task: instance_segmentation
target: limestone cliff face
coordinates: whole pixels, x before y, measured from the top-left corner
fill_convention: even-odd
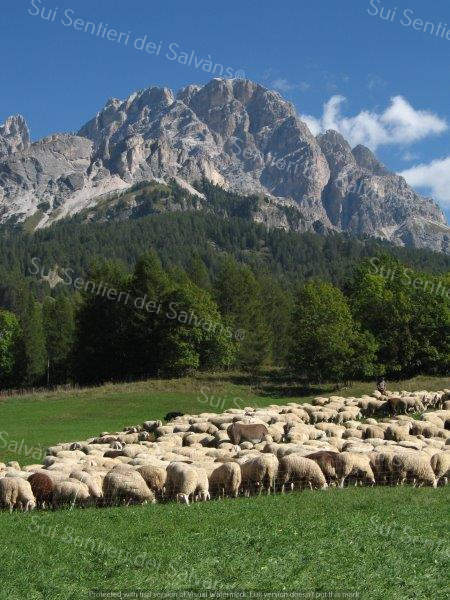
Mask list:
[[[335,230],[383,237],[399,244],[409,244],[449,252],[450,233],[442,212],[435,203],[416,194],[402,178],[390,173],[367,148],[360,146],[352,149],[340,134],[331,130],[315,138],[297,115],[294,107],[277,93],[247,80],[212,79],[206,86],[189,85],[175,94],[170,89],[153,87],[133,94],[125,100],[110,99],[102,110],[75,135],[54,135],[31,145],[27,125],[22,117],[11,117],[0,129],[0,223],[24,221],[32,217],[35,226],[40,227],[88,208],[93,210],[112,190],[123,190],[140,181],[176,179],[188,185],[203,178],[232,191],[244,194],[259,194],[268,198],[253,217],[271,227],[293,228],[292,221],[286,220],[286,208],[297,211],[301,216],[295,229]]]
[[[432,200],[421,197],[409,186],[403,178],[391,173],[380,163],[369,149],[359,145],[353,151],[343,137],[335,131],[329,131],[317,138],[330,166],[331,176],[326,190],[323,196],[323,203],[328,216],[334,227],[341,231],[347,231],[359,235],[368,235],[384,238],[400,245],[411,245],[449,252],[450,234],[443,211]]]
[[[28,127],[24,118],[19,115],[8,117],[3,125],[0,125],[0,158],[8,156],[14,152],[28,149],[30,146],[30,136]]]

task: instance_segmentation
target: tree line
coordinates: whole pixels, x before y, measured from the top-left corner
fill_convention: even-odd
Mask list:
[[[361,259],[339,286],[313,274],[302,281],[290,280],[237,259],[229,252],[220,252],[213,267],[195,250],[180,264],[164,265],[156,251],[143,253],[130,270],[122,261],[95,260],[76,291],[61,284],[52,289],[38,280],[32,287],[20,279],[8,294],[8,306],[0,309],[0,384],[1,388],[65,383],[96,384],[108,381],[127,381],[162,375],[175,376],[193,372],[232,369],[256,370],[267,365],[282,365],[299,377],[311,382],[340,382],[386,375],[393,378],[425,374],[448,374],[450,359],[450,292],[450,276],[418,272],[387,253]]]

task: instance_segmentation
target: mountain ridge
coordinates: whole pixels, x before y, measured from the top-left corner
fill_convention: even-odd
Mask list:
[[[32,228],[41,228],[87,209],[94,211],[99,200],[106,195],[124,192],[135,184],[148,181],[165,182],[174,180],[194,194],[193,184],[204,179],[227,190],[244,195],[256,194],[269,199],[255,218],[270,227],[292,229],[293,225],[285,218],[286,206],[301,215],[294,230],[333,231],[377,237],[398,243],[450,253],[450,231],[443,213],[436,203],[417,194],[402,177],[392,173],[364,146],[351,147],[339,133],[331,130],[315,137],[297,114],[295,108],[278,93],[248,80],[230,80],[215,78],[203,86],[190,84],[175,93],[168,88],[151,87],[134,93],[124,100],[111,98],[100,111],[75,134],[56,134],[31,143],[25,119],[19,116],[9,118],[0,129],[0,224],[19,225],[32,222]]]

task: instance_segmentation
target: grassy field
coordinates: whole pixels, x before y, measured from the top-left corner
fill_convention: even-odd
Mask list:
[[[129,508],[93,509],[27,514],[0,514],[2,542],[0,549],[1,597],[9,600],[89,598],[89,590],[143,590],[148,591],[189,590],[296,590],[320,592],[359,591],[358,597],[374,600],[441,599],[448,598],[448,489],[405,489],[378,488],[356,488],[287,494],[283,496],[217,501],[196,504],[189,507],[173,504]]]
[[[325,597],[324,592],[359,592],[357,598],[379,599],[448,598],[449,518],[449,487],[435,490],[424,488],[352,488],[203,503],[188,507],[174,504],[19,514],[0,513],[0,558],[0,600],[92,598],[88,590],[132,591],[205,590],[313,591],[313,598]],[[220,412],[230,407],[306,401],[318,394],[333,394],[331,387],[306,390],[274,373],[254,378],[237,374],[166,381],[162,380],[84,390],[7,398],[0,401],[0,448],[6,439],[8,445],[0,450],[0,460],[17,460],[22,464],[37,462],[30,452],[56,442],[83,439],[94,434],[163,416],[170,410]],[[391,385],[397,389],[441,389],[450,385],[447,379],[420,378]],[[337,392],[342,396],[359,395],[374,388],[369,384],[359,384]],[[23,441],[21,453],[11,449],[11,441]],[[140,598],[137,592],[123,597]]]

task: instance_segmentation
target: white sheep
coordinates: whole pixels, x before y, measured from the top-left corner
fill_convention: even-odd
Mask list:
[[[6,477],[1,479],[0,480],[0,505],[5,508],[8,508],[11,513],[14,508],[20,508],[24,511],[32,510],[37,505],[30,485],[26,479],[10,477]]]
[[[155,494],[156,498],[160,499],[164,497],[164,493],[167,476],[167,471],[163,466],[159,466],[148,464],[138,468],[138,473],[142,476],[147,485],[153,492]]]
[[[70,478],[78,480],[87,485],[89,491],[90,497],[94,500],[100,500],[103,496],[102,483],[102,478],[89,472],[77,470],[70,473]]]
[[[431,466],[430,458],[427,454],[418,452],[407,452],[397,454],[393,463],[393,471],[396,477],[397,482],[402,485],[406,479],[411,479],[414,486],[418,485],[427,484],[437,487],[437,478]]]
[[[265,488],[270,495],[270,488],[274,489],[278,468],[278,460],[273,454],[265,453],[257,456],[243,457],[240,461],[242,480],[242,485],[248,495],[249,494],[258,490],[261,495],[261,491]]]
[[[343,488],[346,478],[352,476],[355,480],[355,486],[358,481],[364,481],[374,485],[375,483],[375,477],[370,464],[370,458],[367,454],[352,452],[343,452],[338,455],[336,462],[336,472],[339,486]]]
[[[154,502],[155,498],[153,493],[148,487],[140,473],[125,465],[117,466],[107,473],[103,481],[103,495],[105,502],[112,504],[116,502],[124,502],[128,505],[132,503],[144,504],[148,502]]]
[[[70,504],[72,509],[76,503],[80,505],[86,504],[90,497],[89,490],[87,485],[75,479],[69,479],[55,483],[53,495],[53,507],[56,508]]]
[[[436,452],[431,458],[431,466],[436,476],[437,482],[442,481],[446,486],[450,475],[450,452]]]
[[[291,484],[291,489],[300,488],[308,485],[312,489],[327,489],[327,484],[325,478],[318,464],[312,460],[302,456],[298,453],[293,453],[283,457],[280,461],[278,470],[279,476],[279,480],[282,486],[281,490],[284,494],[286,484]]]
[[[209,476],[209,487],[211,492],[218,496],[224,496],[237,497],[239,493],[239,489],[241,484],[242,478],[240,465],[235,462],[226,462],[215,467],[211,474]]]
[[[181,462],[173,462],[167,468],[167,472],[166,489],[169,496],[175,498],[179,501],[189,504],[189,498],[199,495],[203,501],[209,499],[209,485],[206,473],[202,474],[192,466]],[[204,477],[206,477],[207,489],[205,489],[205,482]]]

